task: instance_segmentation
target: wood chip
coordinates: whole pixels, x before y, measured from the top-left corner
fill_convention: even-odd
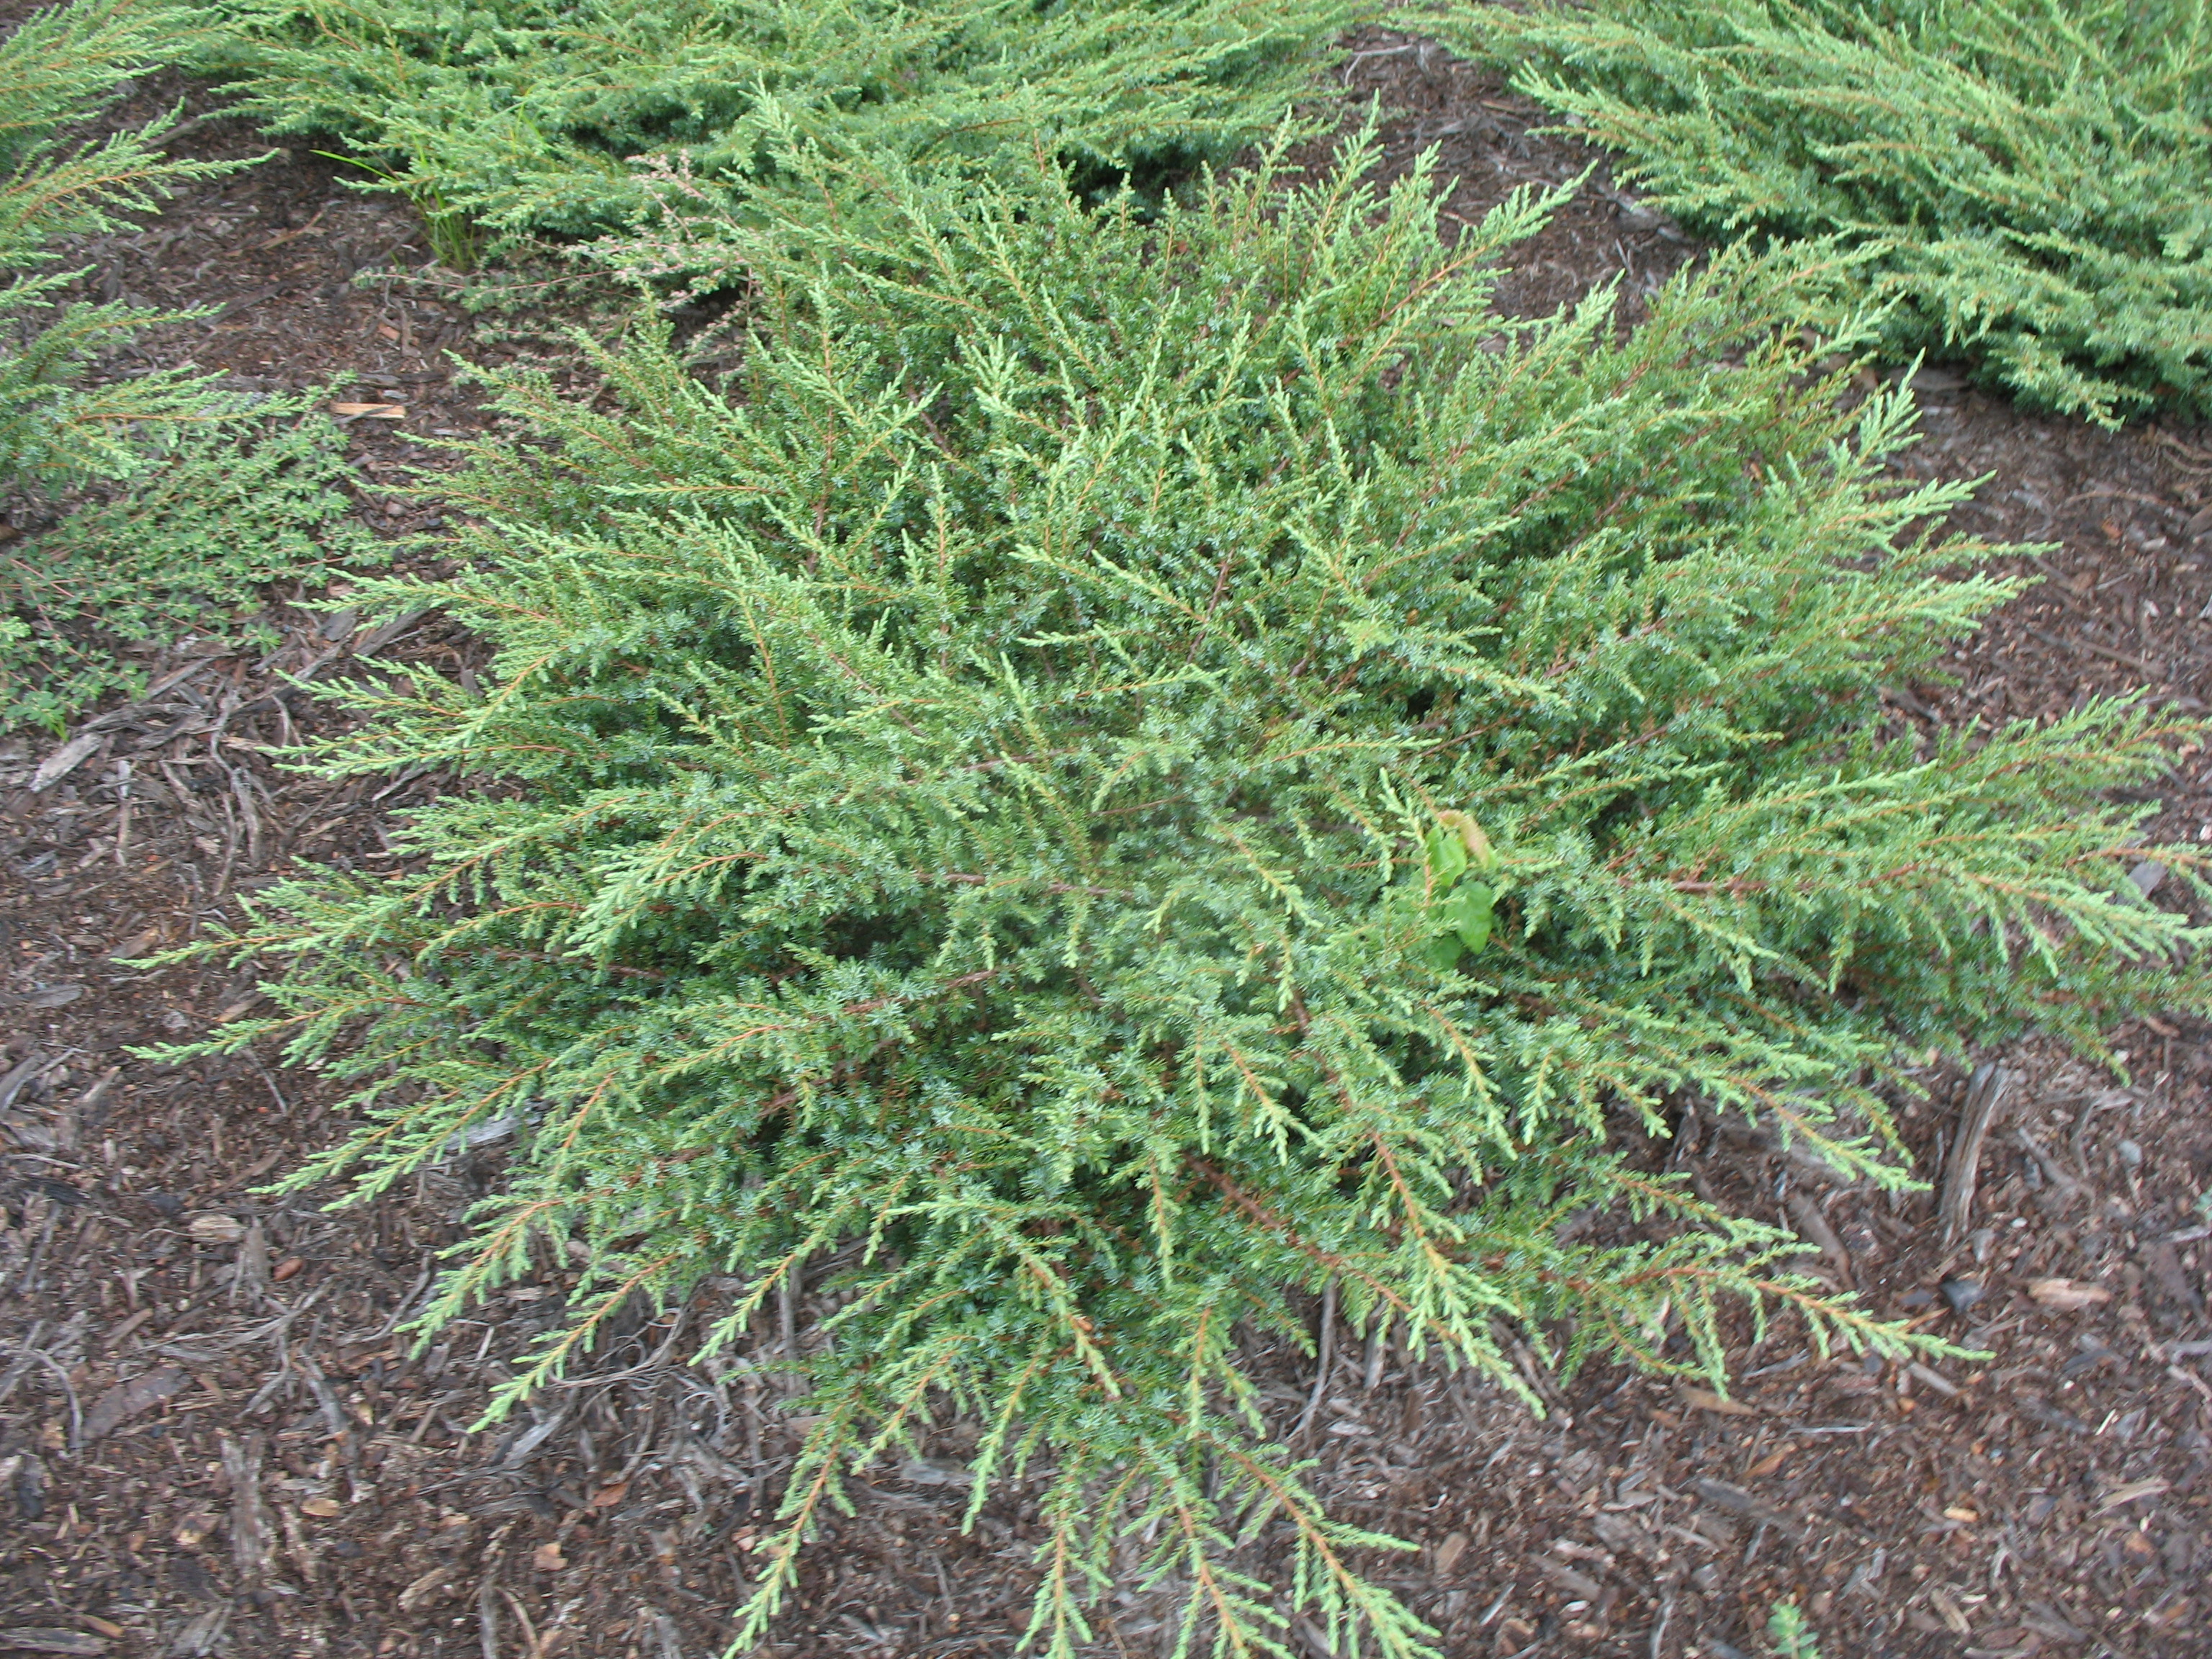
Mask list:
[[[0,1006],[34,1009],[52,1009],[67,1006],[84,996],[86,988],[82,984],[70,983],[39,989],[27,993],[0,995]]]
[[[61,780],[100,748],[108,739],[104,732],[87,731],[69,740],[41,763],[32,778],[29,787],[33,793],[42,792]]]
[[[451,1566],[440,1566],[425,1573],[410,1583],[400,1593],[397,1601],[401,1610],[411,1613],[418,1610],[444,1588],[453,1574]]]
[[[87,1443],[100,1438],[131,1418],[183,1390],[191,1380],[185,1370],[176,1366],[162,1366],[114,1386],[103,1394],[85,1413],[82,1437]]]
[[[0,1630],[0,1650],[55,1655],[100,1656],[107,1651],[107,1643],[99,1637],[61,1628],[29,1626]]]
[[[2204,1300],[2182,1267],[2172,1243],[2160,1238],[2143,1246],[2139,1255],[2162,1292],[2191,1314],[2201,1316],[2205,1310]]]
[[[1711,1391],[1686,1386],[1680,1389],[1679,1392],[1685,1403],[1693,1407],[1727,1416],[1749,1417],[1759,1414],[1755,1408],[1740,1402],[1724,1398]]]
[[[1455,1531],[1449,1534],[1437,1547],[1433,1564],[1433,1576],[1439,1581],[1449,1578],[1469,1547],[1469,1540],[1466,1534]]]
[[[230,1532],[234,1561],[241,1577],[249,1584],[259,1584],[270,1565],[274,1546],[269,1511],[262,1496],[260,1480],[264,1443],[258,1434],[240,1443],[224,1435],[221,1441],[222,1462],[231,1489],[232,1510]]]
[[[1960,1607],[1940,1586],[1931,1586],[1928,1592],[1929,1603],[1953,1633],[1963,1637],[1972,1634],[1971,1626]]]
[[[1848,1288],[1856,1285],[1850,1255],[1818,1205],[1802,1190],[1792,1190],[1786,1202],[1787,1210],[1801,1235],[1820,1249],[1823,1256],[1837,1271]]]
[[[1690,1490],[1705,1504],[1728,1512],[1747,1517],[1754,1522],[1771,1525],[1793,1536],[1801,1536],[1803,1529],[1772,1504],[1745,1489],[1726,1482],[1699,1477],[1690,1483]]]
[[[1956,1397],[1961,1391],[1959,1385],[1926,1364],[1917,1361],[1909,1363],[1906,1368],[1910,1375],[1946,1397]]]
[[[246,1236],[246,1226],[234,1217],[214,1212],[204,1212],[192,1216],[187,1223],[186,1231],[195,1243],[208,1245],[228,1245],[239,1243]]]
[[[1946,1165],[1940,1206],[1943,1240],[1947,1244],[1966,1234],[1970,1221],[1983,1143],[1991,1121],[2010,1089],[2014,1074],[1986,1061],[1972,1074],[1962,1108],[1958,1134]]]
[[[2067,1278],[2051,1278],[2033,1281],[2028,1287],[2030,1296],[2042,1304],[2060,1311],[2075,1311],[2111,1301],[2112,1292],[2104,1286],[2088,1283],[2080,1283]]]
[[[225,1632],[232,1609],[228,1601],[196,1615],[181,1628],[172,1640],[167,1650],[172,1659],[203,1659],[218,1648]]]
[[[330,412],[343,420],[367,418],[395,421],[404,420],[407,414],[406,406],[398,404],[340,401],[329,405]]]
[[[1537,1571],[1571,1595],[1590,1601],[1596,1601],[1603,1595],[1604,1586],[1597,1581],[1545,1555],[1533,1554],[1527,1560]]]
[[[1794,1443],[1785,1442],[1775,1450],[1752,1465],[1746,1474],[1749,1478],[1762,1479],[1771,1475],[1778,1471],[1796,1449]]]
[[[2129,1482],[2109,1489],[2100,1498],[2099,1512],[2106,1512],[2141,1498],[2159,1496],[2170,1490],[2170,1483],[2165,1480],[2155,1477]]]

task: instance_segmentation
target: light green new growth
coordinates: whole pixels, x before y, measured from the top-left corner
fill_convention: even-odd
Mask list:
[[[2197,420],[2212,414],[2212,16],[2204,0],[1606,0],[1587,6],[1543,0],[1536,6],[1455,5],[1437,21],[1443,37],[1510,70],[1516,85],[1627,156],[1625,173],[1696,228],[1795,239],[1838,235],[1873,253],[1879,289],[1906,301],[1888,331],[1890,353],[1964,356],[2027,404],[2109,422],[2162,407]]]
[[[1795,1602],[1784,1601],[1772,1606],[1765,1632],[1779,1659],[1822,1659],[1816,1635],[1807,1626],[1802,1613]]]
[[[1454,240],[1422,170],[1376,201],[1359,183],[1372,149],[1315,184],[1285,187],[1277,161],[1160,210],[1087,211],[1047,164],[999,188],[799,151],[781,163],[824,200],[869,200],[868,234],[773,204],[723,234],[758,284],[758,332],[732,386],[700,384],[652,331],[600,357],[614,404],[586,406],[520,373],[497,389],[545,447],[483,446],[462,481],[461,577],[369,583],[373,604],[442,606],[494,647],[479,683],[414,672],[347,695],[367,724],[315,751],[330,773],[451,765],[489,785],[413,815],[397,874],[317,873],[274,890],[234,946],[270,963],[281,1017],[230,1026],[217,1048],[270,1037],[357,1086],[358,1133],[298,1179],[354,1173],[366,1200],[489,1123],[519,1129],[508,1177],[425,1316],[429,1329],[527,1267],[534,1241],[581,1240],[589,1259],[571,1314],[502,1399],[556,1376],[631,1297],[677,1298],[711,1274],[743,1286],[716,1342],[735,1342],[798,1271],[836,1307],[805,1359],[813,1422],[736,1639],[762,1636],[847,1477],[962,1413],[982,1425],[970,1512],[1017,1470],[1042,1483],[1036,1639],[1072,1655],[1107,1588],[1178,1587],[1187,1650],[1288,1656],[1299,1609],[1340,1652],[1430,1652],[1422,1626],[1360,1566],[1392,1541],[1325,1514],[1247,1355],[1311,1338],[1286,1289],[1338,1285],[1347,1317],[1528,1396],[1509,1352],[1520,1332],[1567,1371],[1599,1356],[1719,1376],[1728,1306],[1802,1321],[1814,1343],[1903,1352],[1908,1338],[1790,1267],[1797,1239],[1715,1208],[1615,1142],[1695,1097],[1887,1182],[1899,1056],[2047,1029],[2084,1042],[2131,1011],[2207,1006],[2201,935],[2126,879],[2144,856],[2200,883],[2199,851],[2147,848],[2109,791],[2154,779],[2198,729],[2120,702],[1911,749],[1881,739],[1879,696],[2014,590],[1974,568],[1990,550],[1922,530],[1968,492],[1887,478],[1912,411],[1887,394],[1846,415],[1813,359],[1861,339],[1835,259],[1718,257],[1616,339],[1611,295],[1534,323],[1492,312],[1495,265],[1560,199],[1517,197]],[[1613,1219],[1588,1237],[1559,1225],[1586,1206]]]
[[[593,0],[577,5],[533,0],[222,0],[242,41],[209,59],[238,78],[245,106],[281,131],[338,134],[435,217],[463,216],[499,232],[591,233],[632,226],[653,206],[634,162],[665,157],[719,191],[751,191],[781,179],[774,151],[788,130],[826,139],[889,162],[995,168],[1002,151],[1040,141],[1079,166],[1106,173],[1187,167],[1198,157],[1224,155],[1268,130],[1312,77],[1315,50],[1358,15],[1357,0],[1109,0],[1085,4],[971,0]]]
[[[52,497],[91,488],[91,498],[50,532],[0,542],[0,729],[30,721],[58,730],[84,702],[134,683],[139,671],[117,652],[123,642],[166,642],[198,626],[220,626],[247,603],[255,583],[327,576],[334,562],[370,562],[373,541],[346,518],[345,471],[330,422],[308,414],[314,395],[273,399],[228,391],[190,367],[103,381],[88,378],[100,360],[149,326],[188,317],[125,304],[64,304],[60,291],[79,274],[66,260],[67,239],[117,231],[161,204],[179,185],[229,173],[251,162],[173,161],[161,149],[173,117],[94,141],[72,141],[70,131],[115,98],[123,82],[204,46],[213,26],[207,11],[151,1],[80,0],[34,15],[0,45],[0,318],[14,337],[0,349],[0,489]]]

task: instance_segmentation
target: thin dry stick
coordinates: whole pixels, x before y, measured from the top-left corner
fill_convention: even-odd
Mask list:
[[[499,1659],[498,1588],[488,1572],[480,1582],[477,1596],[477,1614],[479,1644],[482,1659]]]
[[[118,814],[114,859],[118,867],[126,869],[133,811],[133,805],[130,788],[132,773],[132,763],[126,759],[117,762]]]
[[[1959,1129],[1945,1172],[1940,1207],[1942,1241],[1947,1247],[1966,1232],[1975,1195],[1978,1167],[1984,1137],[1995,1113],[2011,1087],[2014,1075],[2000,1068],[1995,1062],[1984,1061],[1972,1076],[1963,1106]]]
[[[494,1536],[485,1552],[477,1599],[479,1647],[482,1659],[499,1659],[500,1636],[497,1599],[504,1589],[499,1583],[506,1540],[515,1522],[511,1522]]]
[[[1332,1276],[1325,1285],[1321,1312],[1316,1370],[1313,1389],[1291,1438],[1292,1443],[1301,1443],[1309,1432],[1323,1397],[1334,1357],[1334,1328],[1335,1322],[1338,1288],[1335,1278]]]
[[[524,1605],[516,1595],[502,1584],[499,1588],[499,1593],[520,1625],[525,1640],[525,1653],[535,1656],[538,1652],[541,1645],[538,1632]]]

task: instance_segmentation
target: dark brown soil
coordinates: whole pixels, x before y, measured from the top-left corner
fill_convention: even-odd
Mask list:
[[[99,747],[43,792],[27,787],[50,739],[0,738],[0,1650],[132,1656],[699,1656],[716,1653],[802,1426],[774,1380],[779,1330],[700,1366],[685,1364],[722,1294],[634,1323],[551,1394],[494,1428],[477,1415],[521,1352],[556,1320],[567,1261],[448,1327],[423,1355],[398,1334],[469,1206],[497,1179],[499,1146],[479,1146],[358,1212],[252,1190],[337,1138],[330,1085],[264,1054],[169,1066],[131,1054],[252,1005],[253,981],[212,963],[144,971],[121,961],[203,934],[298,858],[386,869],[391,815],[441,787],[438,775],[331,783],[277,770],[264,750],[335,718],[279,676],[371,672],[370,658],[468,665],[472,642],[434,617],[391,636],[278,605],[289,643],[274,656],[179,658],[167,689],[94,722]],[[2030,1043],[1991,1059],[2006,1073],[1967,1227],[1946,1241],[1932,1200],[1840,1189],[1689,1115],[1663,1158],[1731,1204],[1805,1231],[1870,1306],[1990,1356],[1900,1368],[1809,1352],[1793,1328],[1740,1349],[1734,1401],[1599,1368],[1562,1387],[1534,1346],[1520,1352],[1548,1416],[1343,1330],[1316,1423],[1321,1483],[1339,1512],[1419,1547],[1376,1567],[1465,1655],[1670,1656],[1759,1652],[1769,1606],[1794,1597],[1833,1659],[1852,1656],[2212,1654],[2197,1575],[2212,1555],[2212,1346],[2203,1268],[2212,1245],[2212,1056],[2205,1025],[2177,1018],[2124,1031],[2124,1079]],[[2197,711],[2212,648],[2212,437],[2150,428],[2111,434],[2021,414],[1927,373],[1922,472],[1991,476],[1965,527],[2055,544],[2022,566],[2047,579],[1955,654],[1953,683],[1896,688],[1901,727],[2051,714],[2094,694],[2136,689]],[[428,453],[410,440],[477,423],[438,354],[492,351],[434,271],[406,210],[343,188],[337,167],[294,151],[95,249],[100,291],[223,310],[151,341],[146,353],[294,386],[349,376],[363,393],[404,392],[404,421],[356,423],[368,522],[392,530],[435,516],[382,491]],[[768,1650],[787,1656],[1011,1653],[1027,1615],[1033,1521],[1011,1488],[963,1534],[958,1428],[923,1462],[882,1470],[807,1558],[802,1591]],[[1455,215],[1472,219],[1516,185],[1571,178],[1590,157],[1529,131],[1534,112],[1431,46],[1371,34],[1346,60],[1346,89],[1384,97],[1389,167],[1437,143]],[[1598,173],[1516,266],[1507,302],[1547,310],[1619,274],[1625,312],[1696,249]],[[1931,1180],[1957,1130],[1966,1079],[1938,1071],[1906,1133]],[[1170,1608],[1127,1589],[1109,1603],[1099,1655],[1160,1651]],[[2161,835],[2212,839],[2203,753],[2160,795]],[[245,131],[212,122],[188,137],[204,154],[259,148]],[[1303,1403],[1311,1369],[1275,1355],[1279,1398]]]

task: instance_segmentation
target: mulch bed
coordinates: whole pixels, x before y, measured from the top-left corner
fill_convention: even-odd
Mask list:
[[[171,658],[144,703],[101,713],[67,775],[29,787],[58,744],[37,733],[0,738],[0,1650],[112,1656],[702,1656],[716,1654],[804,1426],[780,1380],[777,1322],[720,1358],[685,1363],[727,1298],[718,1282],[679,1310],[640,1310],[570,1380],[494,1427],[478,1424],[484,1402],[557,1314],[574,1265],[557,1256],[417,1352],[401,1334],[468,1207],[497,1182],[501,1146],[477,1146],[362,1211],[254,1191],[337,1136],[327,1084],[259,1054],[170,1066],[131,1054],[252,1006],[253,979],[213,961],[148,972],[122,961],[204,935],[297,858],[388,870],[392,816],[447,784],[438,775],[330,782],[280,770],[266,751],[338,719],[283,677],[343,678],[395,660],[470,666],[474,642],[434,615],[378,632],[272,595],[281,650]],[[1312,1422],[1318,1480],[1340,1513],[1418,1546],[1374,1567],[1442,1630],[1450,1655],[1758,1654],[1770,1604],[1794,1597],[1840,1656],[2169,1656],[2212,1651],[2196,1576],[2212,1551],[2212,1338],[2203,1297],[2212,1233],[2212,1056],[2205,1025],[2176,1018],[2124,1031],[2124,1079],[2032,1042],[1996,1056],[1972,1214],[1947,1236],[1933,1195],[1872,1195],[1686,1112],[1676,1139],[1644,1149],[1736,1208],[1796,1226],[1869,1306],[1990,1356],[1899,1367],[1810,1352],[1793,1327],[1741,1346],[1731,1400],[1597,1367],[1563,1387],[1525,1343],[1517,1354],[1549,1414],[1344,1330]],[[1899,732],[2054,714],[2091,696],[2138,689],[2191,714],[2212,701],[2212,435],[2154,426],[2114,434],[2021,415],[1936,367],[1920,379],[1926,439],[1905,464],[1919,475],[1991,476],[1960,527],[2051,545],[2019,563],[2044,580],[1953,654],[1947,682],[1895,688]],[[512,351],[441,288],[412,216],[300,148],[94,249],[96,292],[220,310],[148,342],[148,361],[195,361],[258,383],[404,393],[404,420],[355,423],[367,521],[388,532],[433,526],[438,506],[386,489],[482,417],[441,352],[482,359]],[[876,1471],[814,1550],[769,1651],[787,1656],[1010,1653],[1026,1620],[1035,1518],[1010,1486],[963,1533],[969,1431],[952,1425],[919,1462]],[[1383,98],[1387,172],[1437,144],[1453,215],[1472,219],[1516,186],[1572,178],[1593,158],[1437,48],[1372,33],[1344,62],[1346,94]],[[1598,173],[1515,267],[1505,302],[1545,311],[1618,276],[1624,320],[1696,247]],[[1905,1128],[1931,1181],[1957,1138],[1972,1079],[1939,1068]],[[1129,1588],[1109,1601],[1097,1654],[1161,1651],[1171,1608]],[[2212,793],[2200,753],[2159,793],[2160,836],[2212,840]],[[1285,1425],[1315,1391],[1310,1364],[1261,1355]],[[264,141],[217,120],[187,137],[193,154],[248,154]],[[1327,1641],[1308,1625],[1289,1638],[1318,1657]]]

